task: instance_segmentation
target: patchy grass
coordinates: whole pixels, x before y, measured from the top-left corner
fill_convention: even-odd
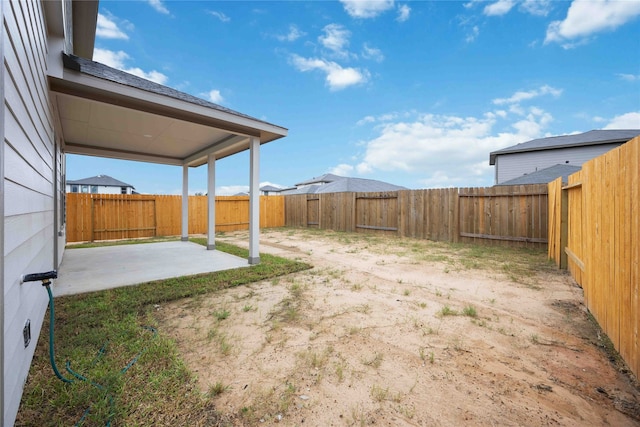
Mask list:
[[[154,332],[157,322],[154,315],[157,305],[184,298],[193,297],[272,278],[310,268],[308,264],[289,260],[267,254],[261,254],[261,263],[252,267],[158,281],[98,292],[55,298],[55,319],[56,361],[64,376],[73,378],[64,368],[68,360],[72,369],[87,379],[64,383],[54,376],[49,362],[48,341],[49,323],[45,320],[25,388],[16,425],[82,425],[86,426],[111,425],[223,425],[229,422],[215,411],[213,397],[224,391],[227,386],[217,383],[206,393],[199,392],[194,374],[187,369],[180,356],[176,344],[161,331]],[[219,241],[215,248],[242,257],[248,257],[248,251]],[[228,354],[232,349],[229,337],[219,335],[214,331],[211,337],[219,341],[221,354]],[[191,240],[201,244],[206,243],[206,238]],[[147,242],[135,240],[123,242],[129,244]]]

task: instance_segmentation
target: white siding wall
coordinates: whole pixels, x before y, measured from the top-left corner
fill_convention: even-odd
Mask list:
[[[48,271],[58,266],[53,254],[57,230],[55,194],[56,169],[55,164],[56,148],[46,77],[47,42],[42,5],[39,1],[3,1],[3,86],[4,90],[3,117],[4,136],[3,141],[4,230],[3,243],[3,356],[3,421],[5,426],[13,425],[48,302],[46,291],[38,283],[20,284],[21,274]],[[28,347],[24,349],[22,333],[23,325],[30,319],[32,340]]]
[[[105,186],[98,186],[98,190],[96,194],[122,194],[121,191],[121,187]],[[127,190],[126,194],[132,194],[132,188],[127,186]],[[66,187],[66,192],[71,192],[71,185],[68,184]],[[81,192],[80,188],[79,188],[77,193]],[[77,187],[82,187],[80,185]],[[89,187],[89,191],[90,193],[90,189]]]
[[[608,151],[622,144],[608,144],[606,145],[597,145],[549,150],[520,153],[503,154],[496,157],[496,174],[497,184],[540,170],[559,164],[568,164],[574,166],[582,166],[583,163]]]

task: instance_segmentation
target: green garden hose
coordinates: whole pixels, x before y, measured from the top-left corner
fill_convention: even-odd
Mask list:
[[[49,356],[51,365],[56,377],[65,383],[74,383],[76,380],[67,378],[61,374],[57,367],[55,360],[54,337],[55,313],[53,293],[50,288],[51,280],[57,278],[57,271],[53,270],[47,272],[28,274],[21,276],[21,283],[30,282],[41,281],[42,285],[46,287],[49,299],[50,322],[49,323]],[[108,418],[105,424],[108,427],[111,425],[111,419],[115,413],[114,406],[114,398],[108,388],[71,369],[71,361],[66,361],[66,370],[70,374],[77,380],[87,382],[100,390],[105,392],[109,400],[110,409]],[[130,360],[124,368],[120,370],[120,374],[123,374],[129,370],[147,350],[146,346],[136,355]],[[105,354],[108,341],[102,346],[92,364],[92,366]],[[88,415],[92,406],[90,405],[75,425],[77,427],[81,426]],[[157,334],[156,329],[148,326],[143,326],[143,328],[153,333],[154,338]]]

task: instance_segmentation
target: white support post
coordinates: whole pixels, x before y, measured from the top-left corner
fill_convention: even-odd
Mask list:
[[[182,198],[182,228],[181,241],[188,241],[188,165],[183,165],[183,175]]]
[[[208,154],[208,188],[207,192],[208,210],[207,245],[207,250],[215,250],[215,163],[216,159],[215,154]]]
[[[252,137],[250,141],[250,213],[249,236],[249,264],[260,264],[259,249],[260,194],[259,185],[259,158],[260,142],[259,138]]]

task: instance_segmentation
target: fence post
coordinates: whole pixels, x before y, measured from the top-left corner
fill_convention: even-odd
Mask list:
[[[561,189],[561,205],[560,207],[561,211],[560,240],[559,244],[560,248],[560,269],[566,270],[568,267],[567,254],[565,250],[567,246],[568,242],[568,189]]]

